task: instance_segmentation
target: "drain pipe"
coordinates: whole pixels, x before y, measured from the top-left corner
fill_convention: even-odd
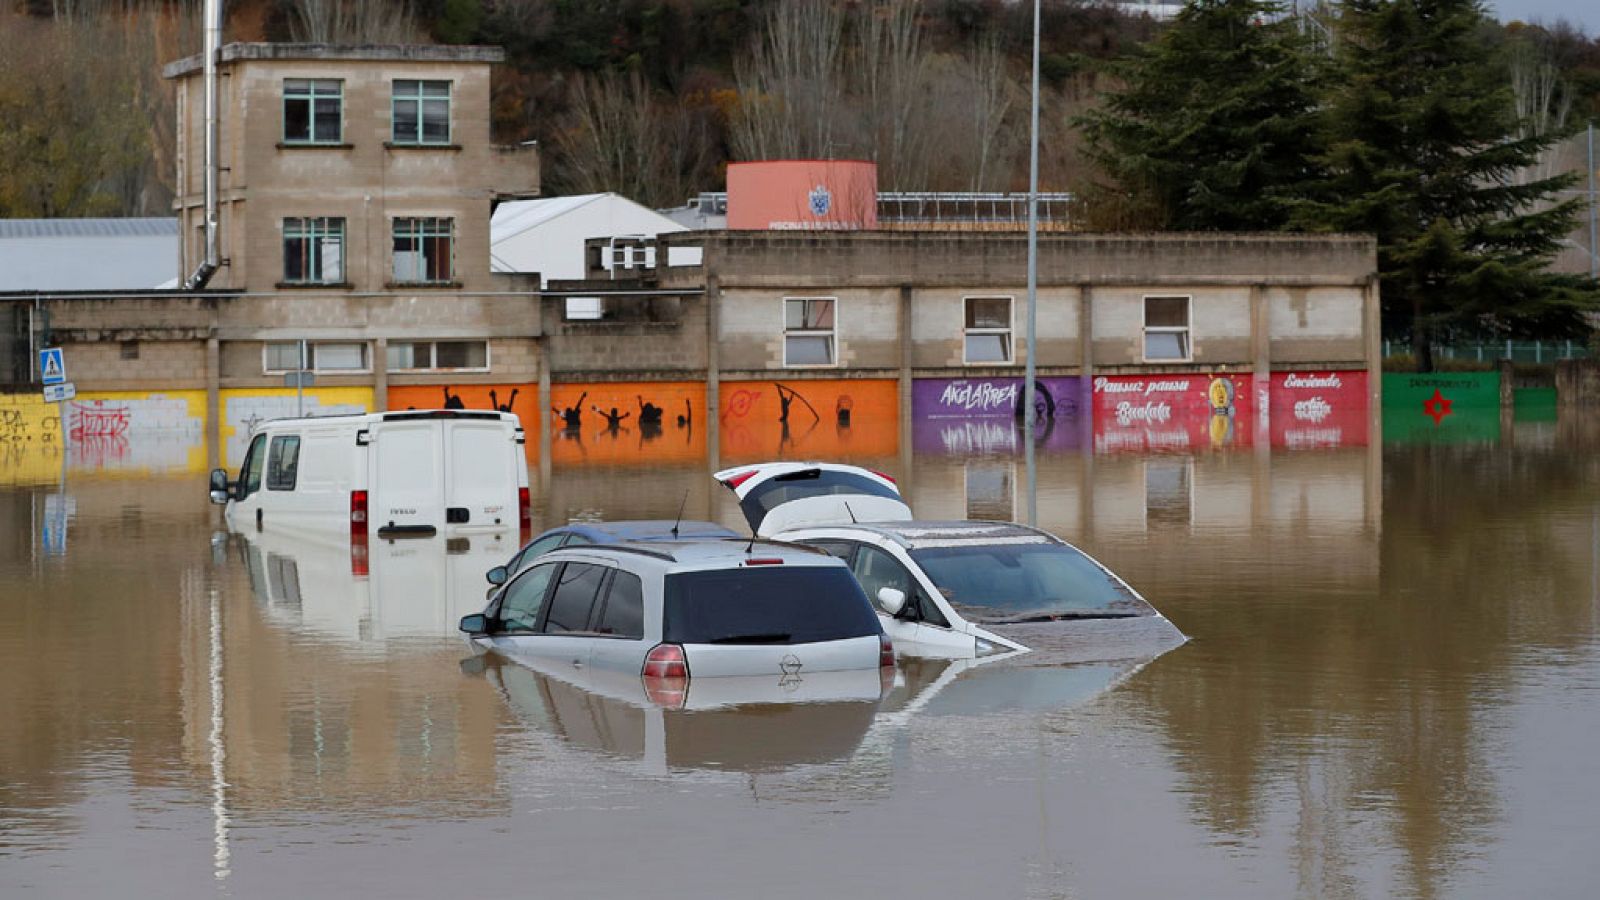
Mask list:
[[[203,54],[204,106],[205,133],[204,148],[205,258],[184,284],[184,290],[199,290],[204,288],[219,267],[218,196],[218,137],[217,62],[221,40],[222,0],[205,0],[203,12],[204,22]]]

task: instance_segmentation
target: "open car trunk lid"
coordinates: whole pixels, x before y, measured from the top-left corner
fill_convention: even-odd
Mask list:
[[[758,536],[771,536],[796,528],[867,522],[907,521],[913,516],[890,478],[859,467],[835,464],[783,462],[743,466],[716,473],[715,478],[735,492],[746,520]]]

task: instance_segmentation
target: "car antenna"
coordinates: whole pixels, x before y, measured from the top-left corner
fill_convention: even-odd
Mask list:
[[[751,536],[745,551],[747,555],[753,553],[753,546],[757,538],[757,533],[755,527],[752,525],[751,532]]]
[[[850,518],[852,524],[859,524],[857,519],[847,500],[845,501],[844,506]]]
[[[686,489],[685,493],[671,531],[671,535],[676,540],[679,536],[679,527],[690,493],[689,489]]]

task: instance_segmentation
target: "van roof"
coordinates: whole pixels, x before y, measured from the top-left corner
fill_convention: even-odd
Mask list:
[[[264,421],[255,426],[257,431],[268,426],[307,423],[348,422],[356,423],[369,422],[411,421],[432,419],[449,420],[496,420],[519,421],[514,414],[490,410],[428,409],[363,413],[341,413],[296,417],[283,417]]]

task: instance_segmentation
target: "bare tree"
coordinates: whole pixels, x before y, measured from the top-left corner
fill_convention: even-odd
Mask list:
[[[555,140],[559,155],[553,162],[552,182],[558,190],[574,193],[617,192],[647,205],[665,207],[708,185],[715,168],[708,107],[694,105],[692,97],[669,102],[655,98],[638,72],[624,77],[613,74],[578,79],[572,85],[568,118]]]
[[[419,32],[412,0],[288,0],[290,33],[294,40],[315,43],[407,43],[416,40]]]
[[[750,58],[737,60],[735,69],[739,100],[730,125],[730,139],[736,158],[748,160],[790,157],[828,157],[834,154],[844,94],[841,68],[845,18],[839,6],[827,0],[781,0],[768,11]]]
[[[1550,39],[1542,30],[1530,29],[1515,38],[1510,47],[1508,66],[1516,113],[1520,123],[1521,137],[1536,138],[1564,132],[1572,104],[1572,93],[1563,83]],[[1545,179],[1558,173],[1559,144],[1548,147],[1541,155],[1537,163],[1518,172],[1515,177],[1519,184]]]
[[[923,40],[921,0],[882,0],[862,6],[856,31],[858,57],[852,70],[861,80],[860,90],[874,158],[880,168],[880,180],[891,189],[915,189],[927,186],[929,141],[936,126],[929,99],[931,56]]]
[[[1006,135],[1004,126],[1012,105],[1015,88],[1007,72],[1006,59],[998,32],[989,32],[976,40],[967,62],[971,99],[971,120],[976,150],[970,189],[976,191],[992,189],[991,174],[997,166],[997,157]]]

